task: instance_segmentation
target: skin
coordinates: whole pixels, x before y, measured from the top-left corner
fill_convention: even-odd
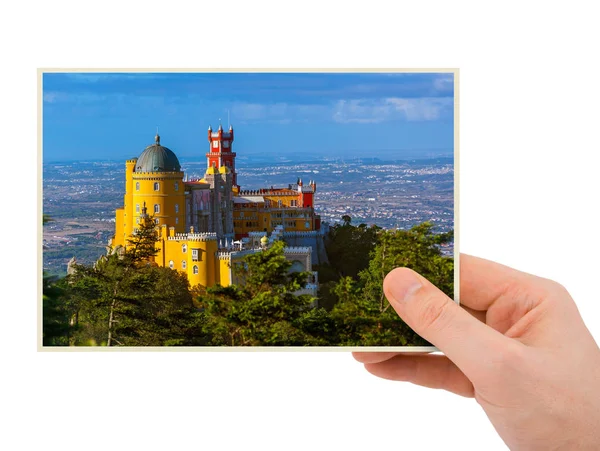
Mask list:
[[[573,300],[565,288],[553,281],[518,271],[496,263],[467,255],[461,255],[460,307],[428,281],[410,269],[398,268],[389,273],[384,282],[384,291],[388,300],[401,318],[420,335],[440,349],[445,355],[399,353],[395,352],[358,352],[352,354],[372,374],[387,379],[410,382],[422,386],[447,390],[466,397],[474,397],[482,407],[501,438],[512,450],[561,450],[600,449],[600,350],[583,321]]]

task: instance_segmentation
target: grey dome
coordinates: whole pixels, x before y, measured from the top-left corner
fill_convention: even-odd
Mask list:
[[[160,145],[160,138],[157,134],[155,138],[155,144],[146,147],[138,159],[135,166],[135,172],[181,172],[181,166],[175,153],[169,149]]]

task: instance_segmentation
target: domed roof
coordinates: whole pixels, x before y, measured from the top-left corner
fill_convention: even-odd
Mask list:
[[[181,166],[175,153],[169,149],[160,145],[160,136],[157,134],[155,138],[155,144],[146,147],[138,159],[135,166],[135,172],[181,172]]]
[[[268,243],[268,239],[266,235],[265,235],[261,238],[260,242],[263,244],[267,244]]]
[[[219,173],[222,174],[227,174],[231,172],[229,168],[225,166],[221,166],[219,169]]]

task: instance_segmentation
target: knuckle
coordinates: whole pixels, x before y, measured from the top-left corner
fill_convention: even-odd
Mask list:
[[[450,303],[434,296],[430,296],[422,300],[417,319],[419,326],[426,330],[439,331],[445,328],[449,321],[451,316],[451,307]]]
[[[510,342],[496,350],[495,356],[493,359],[496,367],[504,371],[511,370],[518,370],[523,368],[527,361],[525,354],[525,348],[516,342]]]

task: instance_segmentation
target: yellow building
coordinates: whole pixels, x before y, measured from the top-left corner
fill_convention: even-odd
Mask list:
[[[273,188],[248,191],[239,189],[235,168],[235,154],[232,150],[233,128],[225,133],[220,125],[217,132],[208,131],[209,147],[206,172],[201,179],[185,179],[178,159],[173,151],[161,145],[159,135],[155,135],[155,143],[145,148],[140,156],[126,161],[124,207],[116,210],[116,230],[110,245],[114,252],[127,247],[128,239],[133,234],[146,213],[155,220],[158,231],[157,254],[154,260],[156,264],[186,273],[191,285],[213,286],[217,284],[227,286],[235,281],[231,270],[232,262],[251,252],[258,252],[274,240],[286,236],[298,241],[314,239],[320,226],[320,217],[314,214],[313,200],[317,185],[312,181],[304,187],[301,180],[285,188]],[[293,270],[311,271],[313,247],[302,245],[285,247],[286,256],[293,262]],[[307,286],[307,291],[316,295],[316,272],[313,279]]]

